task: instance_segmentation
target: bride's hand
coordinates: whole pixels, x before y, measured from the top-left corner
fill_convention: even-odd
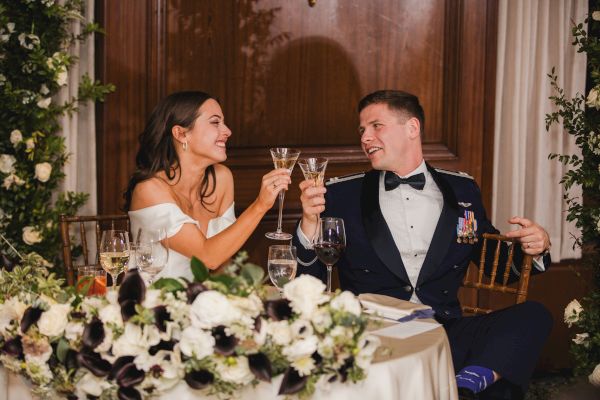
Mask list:
[[[257,199],[257,203],[264,212],[268,211],[273,205],[277,196],[281,190],[287,190],[291,180],[290,175],[288,170],[284,168],[280,168],[272,171],[263,176],[260,191]]]

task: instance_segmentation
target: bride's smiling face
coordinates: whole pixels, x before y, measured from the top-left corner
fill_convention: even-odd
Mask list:
[[[199,109],[199,115],[194,122],[192,127],[185,134],[188,145],[188,152],[197,156],[202,156],[218,162],[222,162],[226,160],[226,143],[232,132],[225,124],[222,110],[218,102],[213,99],[207,99]]]

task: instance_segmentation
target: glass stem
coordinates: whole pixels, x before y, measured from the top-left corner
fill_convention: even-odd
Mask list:
[[[281,190],[279,193],[279,209],[278,220],[277,233],[281,233],[282,231],[282,212],[284,201],[285,194],[285,190]]]
[[[116,276],[112,274],[109,275],[111,275],[112,283],[112,290],[115,290],[115,292],[117,287],[117,283],[118,273]]]
[[[332,265],[327,265],[327,293],[330,294],[331,294],[332,274]]]

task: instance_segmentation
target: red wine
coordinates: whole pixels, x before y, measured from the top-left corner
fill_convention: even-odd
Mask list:
[[[332,265],[336,263],[339,259],[341,254],[345,247],[343,244],[335,243],[326,243],[319,243],[314,245],[314,249],[318,257],[321,262],[327,265]]]

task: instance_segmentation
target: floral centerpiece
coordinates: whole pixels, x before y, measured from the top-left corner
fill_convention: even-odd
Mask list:
[[[334,381],[358,381],[364,378],[380,340],[366,331],[368,321],[356,297],[348,292],[339,292],[330,297],[325,294],[325,284],[310,276],[302,276],[285,285],[282,298],[271,298],[272,293],[261,285],[264,273],[260,267],[246,263],[243,255],[237,257],[227,273],[220,275],[210,275],[208,269],[197,259],[192,259],[193,281],[162,278],[147,289],[137,271],[128,271],[118,292],[110,292],[104,297],[84,297],[73,288],[61,288],[62,280],[55,277],[33,256],[11,271],[0,271],[0,360],[7,369],[21,374],[31,381],[34,393],[44,397],[140,399],[164,394],[180,383],[206,394],[226,399],[245,387],[283,374],[278,394],[309,396],[319,384],[326,385]]]
[[[575,137],[576,143],[581,150],[581,155],[553,154],[549,158],[556,159],[571,167],[561,181],[567,191],[565,197],[568,207],[566,220],[573,221],[581,231],[581,235],[575,238],[575,246],[582,246],[584,263],[594,270],[595,278],[595,288],[581,302],[574,300],[565,308],[564,321],[571,327],[576,328],[571,349],[575,360],[575,375],[588,375],[591,383],[600,387],[600,255],[599,250],[600,240],[600,40],[600,11],[593,11],[585,22],[590,32],[582,22],[574,26],[572,32],[578,52],[585,52],[587,56],[589,85],[590,89],[587,98],[581,93],[571,99],[565,97],[564,90],[559,87],[554,70],[549,76],[556,95],[550,97],[558,110],[546,116],[546,128],[555,123],[561,123],[567,132]],[[583,187],[583,197],[573,196],[568,192],[575,186]],[[592,9],[599,9],[599,2],[593,2]]]
[[[22,253],[37,252],[51,265],[58,261],[60,242],[57,220],[61,213],[74,215],[87,199],[87,194],[74,192],[56,193],[64,176],[62,169],[68,159],[64,139],[60,134],[59,118],[68,113],[75,113],[80,108],[93,106],[91,101],[102,100],[104,95],[115,88],[111,85],[102,85],[85,75],[81,77],[78,95],[60,103],[56,95],[63,90],[67,84],[71,67],[78,61],[70,52],[70,48],[74,43],[84,40],[100,28],[83,17],[83,2],[79,0],[0,0],[0,105],[0,204],[0,231],[11,240],[17,250]],[[2,265],[8,266],[17,256],[5,248],[1,248],[3,255]],[[74,35],[74,30],[80,30],[81,34]]]

